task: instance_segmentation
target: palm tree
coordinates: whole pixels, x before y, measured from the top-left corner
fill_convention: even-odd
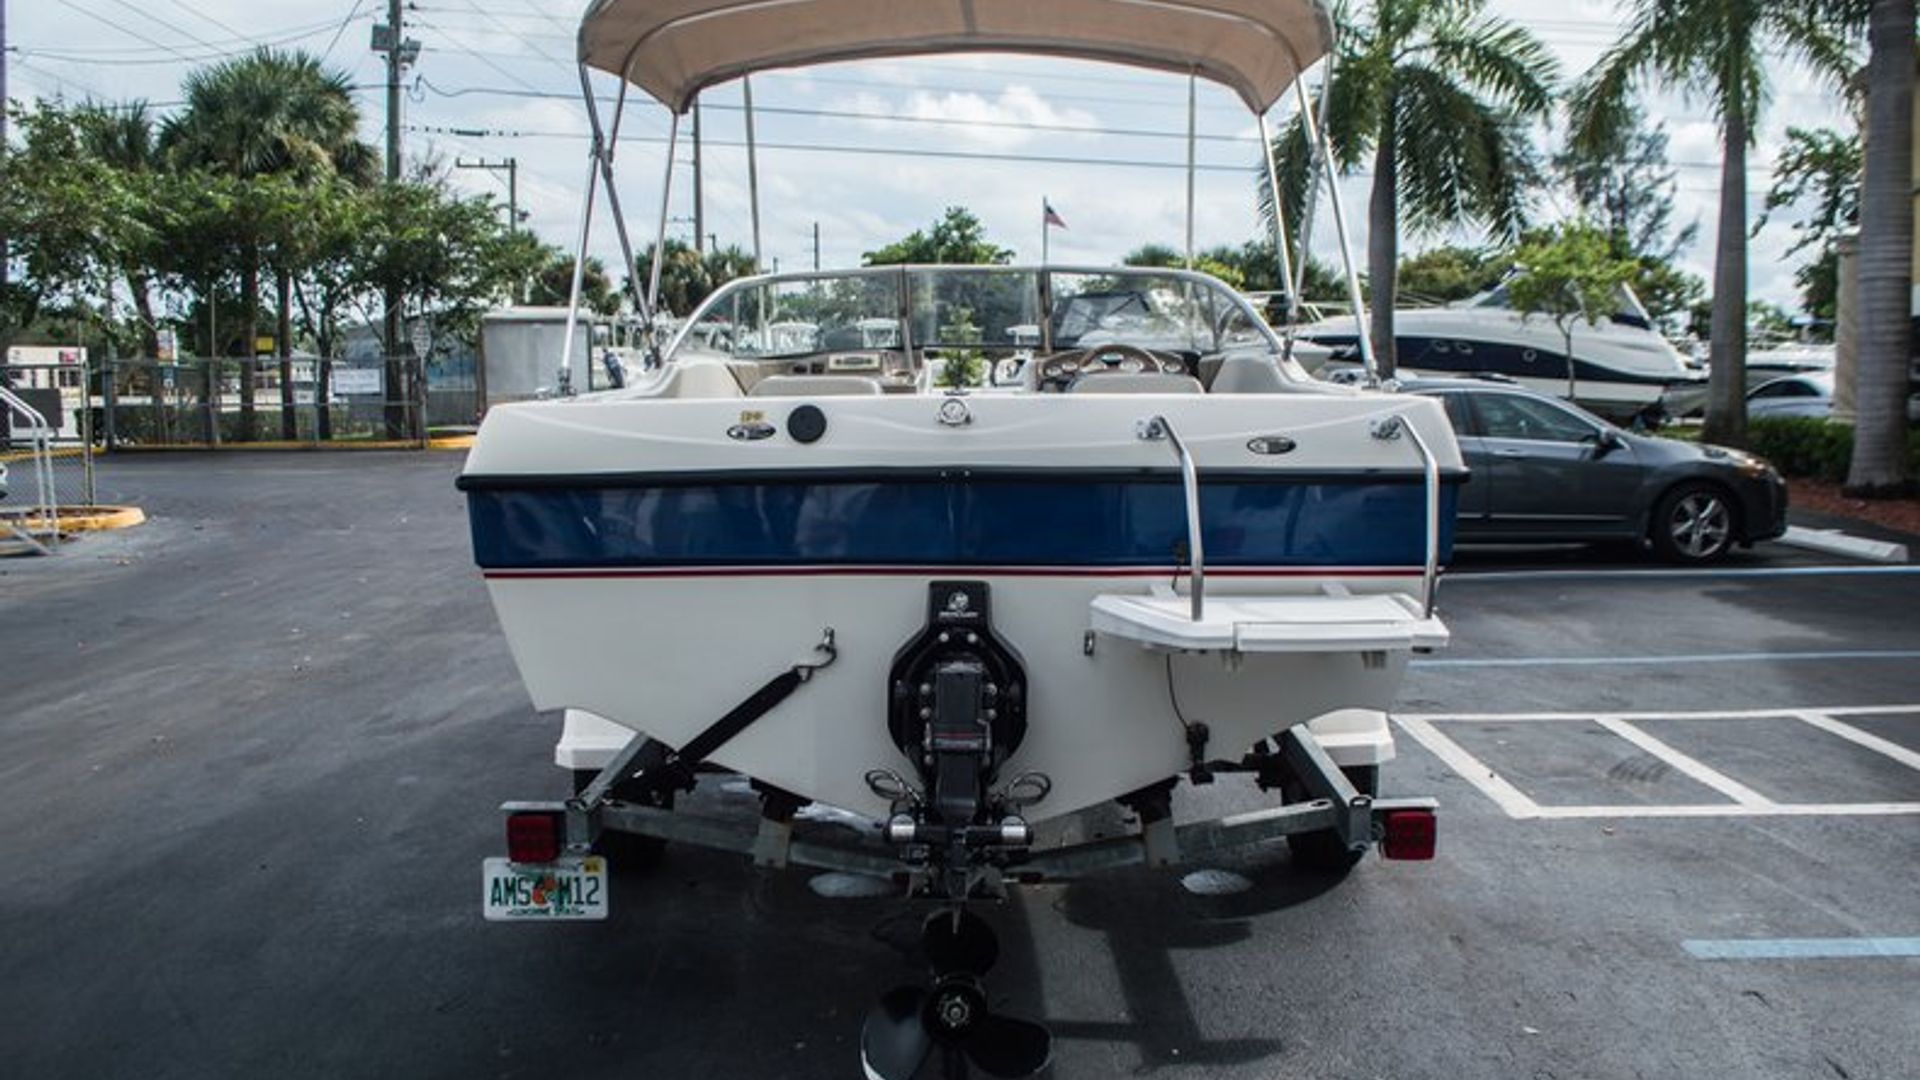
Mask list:
[[[1911,370],[1912,330],[1913,166],[1916,0],[1870,0],[1871,59],[1867,74],[1866,171],[1862,198],[1859,285],[1861,300],[1861,344],[1857,374],[1857,425],[1847,488],[1863,495],[1903,493],[1909,486],[1906,404]]]
[[[1373,173],[1368,261],[1373,340],[1383,376],[1395,371],[1394,323],[1401,222],[1417,232],[1433,233],[1471,222],[1516,239],[1525,224],[1528,186],[1539,170],[1525,124],[1549,115],[1559,66],[1543,42],[1523,27],[1484,13],[1485,0],[1373,0],[1370,19],[1356,16],[1348,0],[1341,0],[1334,22],[1344,28],[1330,89],[1328,132],[1341,171],[1353,171],[1372,153]],[[1299,220],[1311,155],[1302,121],[1297,117],[1274,148],[1287,179],[1282,196],[1291,219]]]
[[[287,176],[309,183],[337,175],[359,183],[373,179],[376,153],[357,138],[359,116],[346,76],[326,69],[318,58],[305,53],[265,49],[191,73],[184,84],[185,110],[165,126],[161,142],[170,159],[180,167],[204,169],[243,181],[265,176]],[[241,274],[247,347],[256,339],[264,237],[256,220],[234,222],[243,260]],[[278,351],[281,358],[283,433],[291,437],[294,423],[291,366],[291,277],[285,267],[277,268]],[[254,433],[254,387],[250,374],[241,381],[243,439]]]
[[[1643,78],[1709,99],[1721,124],[1724,153],[1711,334],[1710,391],[1704,438],[1738,446],[1746,442],[1745,365],[1748,286],[1748,152],[1769,91],[1766,58],[1781,51],[1802,59],[1818,72],[1844,82],[1854,66],[1843,22],[1835,17],[1838,7],[1854,0],[1632,0],[1629,27],[1574,92],[1571,144],[1590,151],[1613,140],[1633,117],[1633,92]]]
[[[137,100],[119,106],[88,102],[74,109],[74,119],[83,149],[89,156],[135,182],[152,181],[166,166],[157,141],[155,119],[146,102]],[[150,251],[129,251],[118,268],[129,290],[140,321],[140,332],[145,356],[158,356],[158,329],[153,308],[153,262]]]

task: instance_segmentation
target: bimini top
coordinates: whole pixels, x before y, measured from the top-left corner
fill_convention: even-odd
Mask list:
[[[686,111],[697,93],[707,86],[768,69],[861,59],[953,52],[1012,52],[1097,60],[1199,75],[1230,87],[1255,112],[1263,113],[1311,66],[1331,51],[1333,29],[1323,0],[595,0],[583,18],[578,44],[582,62],[635,84],[678,113]]]

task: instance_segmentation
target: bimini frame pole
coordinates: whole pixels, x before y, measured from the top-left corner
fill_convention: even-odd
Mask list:
[[[1197,155],[1197,73],[1190,70],[1187,118],[1186,201],[1185,213],[1185,269],[1192,271],[1195,266],[1195,220]]]
[[[560,394],[571,394],[572,362],[591,226],[600,173],[601,149],[597,135],[591,147],[571,282],[561,362],[557,374]]]
[[[1343,200],[1333,166],[1334,157],[1331,145],[1313,110],[1303,110],[1302,117],[1307,126],[1309,139],[1323,157],[1322,179],[1326,184],[1347,281],[1350,302],[1356,322],[1356,336],[1369,381],[1377,385],[1379,378],[1378,364],[1370,334],[1369,322],[1344,210]],[[1326,84],[1322,92],[1324,96],[1330,94],[1334,73],[1335,58],[1331,54],[1327,61]]]
[[[1298,321],[1300,305],[1294,280],[1293,264],[1272,139],[1266,113],[1257,115],[1258,134],[1262,144],[1269,196],[1272,208],[1272,232],[1277,254],[1277,262],[1280,285],[1287,290],[1286,335],[1286,354],[1290,359],[1294,327]]]
[[[1311,242],[1318,210],[1319,185],[1311,180],[1324,168],[1328,167],[1320,145],[1316,142],[1310,147],[1309,180],[1305,193],[1302,218],[1298,231],[1298,256],[1292,281],[1292,290],[1297,295],[1303,295],[1306,277],[1311,259]],[[1309,95],[1303,78],[1296,82],[1296,92],[1299,108],[1303,115],[1317,106]],[[1317,103],[1319,127],[1324,130],[1329,122],[1331,95],[1324,89]]]
[[[673,178],[675,170],[678,136],[681,125],[681,117],[677,112],[670,115],[670,125],[660,206],[659,221],[649,274],[646,310],[650,313],[656,309],[664,261],[666,236]],[[648,322],[650,340],[651,336],[651,317]]]
[[[755,273],[764,272],[757,163],[757,147],[755,131],[755,116],[750,76],[743,76],[742,81],[746,148],[748,173],[753,256]]]

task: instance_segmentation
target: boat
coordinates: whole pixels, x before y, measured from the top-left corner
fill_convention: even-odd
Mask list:
[[[1515,310],[1505,284],[1454,304],[1396,309],[1394,331],[1399,370],[1418,377],[1495,375],[1510,378],[1533,390],[1568,398],[1600,415],[1623,423],[1661,418],[1676,400],[1704,394],[1706,379],[1658,330],[1638,298],[1623,284],[1616,293],[1615,310],[1599,320],[1573,319],[1570,356],[1568,334],[1552,317]],[[1356,321],[1349,315],[1304,325],[1296,331],[1302,341],[1332,352],[1325,360],[1329,371],[1358,365]]]
[[[1379,798],[1376,769],[1394,753],[1387,715],[1412,657],[1449,641],[1435,603],[1465,468],[1438,401],[1313,380],[1251,306],[1218,279],[1185,270],[1032,265],[884,267],[747,276],[719,288],[618,389],[505,405],[487,413],[462,474],[477,562],[533,706],[569,716],[556,759],[580,778],[574,799],[507,803],[508,855],[486,861],[488,918],[604,917],[604,874],[619,836],[736,850],[767,866],[823,866],[896,880],[933,910],[922,931],[933,984],[889,991],[868,1018],[860,1041],[866,1075],[903,1080],[933,1056],[1010,1077],[1043,1069],[1051,1041],[1042,1025],[992,1013],[982,985],[996,946],[978,906],[1012,886],[1288,837],[1298,857],[1342,872],[1378,841],[1389,858],[1432,856],[1434,801]],[[1331,18],[1320,0],[1065,0],[1041,6],[986,0],[899,5],[879,0],[599,0],[581,24],[582,81],[598,147],[618,138],[600,123],[586,69],[616,73],[680,117],[703,87],[775,67],[934,52],[1006,51],[1126,63],[1213,79],[1233,89],[1259,118],[1331,49]],[[1175,822],[1173,788],[1250,775],[1278,804],[1228,821]],[[746,777],[762,800],[758,822],[701,819],[673,801],[712,769]],[[1116,800],[1137,815],[1136,834],[1064,845],[1040,839],[1045,824]],[[808,806],[863,825],[854,838],[809,828]],[[591,176],[611,182],[610,155],[596,152]]]

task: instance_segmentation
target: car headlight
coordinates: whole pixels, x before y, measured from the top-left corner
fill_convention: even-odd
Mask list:
[[[1732,451],[1729,455],[1729,462],[1744,476],[1755,479],[1769,479],[1776,475],[1774,468],[1768,461],[1755,455],[1739,451]]]

